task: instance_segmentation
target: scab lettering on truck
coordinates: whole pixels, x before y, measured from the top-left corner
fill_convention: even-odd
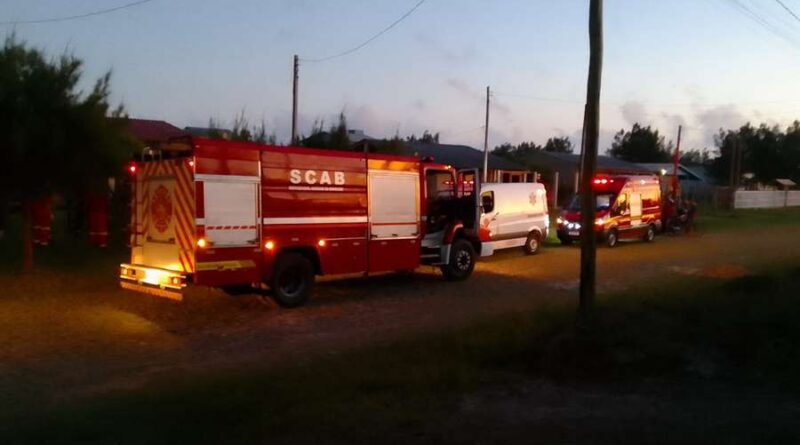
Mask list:
[[[313,170],[307,170],[291,169],[289,177],[290,183],[297,185],[301,184],[314,185],[345,185],[345,174],[341,171],[334,171],[330,172],[324,170],[320,172]]]

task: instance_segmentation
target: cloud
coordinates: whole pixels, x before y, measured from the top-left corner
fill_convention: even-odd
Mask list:
[[[485,92],[480,91],[475,88],[462,79],[453,77],[446,79],[446,84],[464,97],[473,102],[483,103],[486,99]],[[508,118],[511,114],[510,108],[494,96],[492,96],[490,107],[490,111],[497,112]]]
[[[736,128],[746,123],[748,119],[733,105],[724,105],[707,109],[696,113],[696,120],[699,125],[699,130],[703,136],[703,144],[707,146],[713,145],[713,138],[720,128]]]
[[[628,101],[620,106],[620,110],[625,121],[632,126],[633,124],[637,123],[644,124],[647,119],[647,113],[643,104],[636,101]]]

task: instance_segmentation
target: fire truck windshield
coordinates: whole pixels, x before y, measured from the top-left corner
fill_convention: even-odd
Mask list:
[[[611,206],[615,200],[615,195],[610,193],[601,193],[595,195],[596,201],[596,211],[604,211],[609,210]],[[567,210],[572,211],[581,211],[581,199],[582,199],[580,194],[576,194],[572,199],[570,203],[567,207]]]
[[[453,177],[451,173],[447,171],[429,171],[426,178],[427,182],[427,193],[428,199],[433,199],[450,198],[454,196],[454,188]]]

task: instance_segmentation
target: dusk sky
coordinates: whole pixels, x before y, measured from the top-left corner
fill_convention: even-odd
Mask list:
[[[343,109],[353,127],[375,137],[440,132],[442,142],[483,147],[484,89],[489,84],[496,93],[491,109],[490,146],[532,140],[542,144],[551,136],[570,136],[578,146],[588,66],[587,1],[573,0],[464,1],[428,0],[404,21],[356,53],[323,62],[301,61],[299,110],[302,133],[308,134],[315,118],[330,124]],[[156,0],[106,15],[56,23],[5,25],[3,31],[55,55],[67,50],[84,59],[87,84],[110,68],[115,102],[122,102],[132,117],[166,120],[178,126],[206,126],[210,116],[228,125],[242,108],[252,123],[265,119],[268,129],[285,142],[290,134],[292,55],[307,59],[323,58],[355,47],[410,10],[419,0],[292,0],[272,1]],[[636,121],[658,127],[668,140],[675,137],[678,123],[685,124],[685,148],[712,147],[717,128],[738,126],[748,121],[785,125],[800,115],[800,23],[773,0],[610,0],[605,3],[605,36],[600,149],[606,150],[614,132]],[[73,15],[124,4],[127,0],[9,0],[0,5],[2,21],[19,21]],[[800,13],[800,0],[783,0],[789,8]]]

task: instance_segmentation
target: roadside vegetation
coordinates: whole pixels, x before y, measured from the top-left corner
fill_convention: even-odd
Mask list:
[[[512,391],[534,380],[567,388],[620,388],[641,398],[653,386],[671,394],[700,392],[695,397],[707,398],[710,387],[713,393],[751,397],[777,393],[796,401],[799,394],[800,357],[795,346],[800,343],[800,264],[784,264],[720,280],[719,274],[697,275],[677,286],[642,288],[604,298],[597,305],[593,329],[587,334],[575,328],[572,307],[560,305],[488,321],[468,328],[437,335],[426,335],[323,358],[287,364],[283,368],[267,371],[254,368],[185,379],[181,374],[155,382],[142,390],[123,391],[57,407],[7,426],[11,439],[35,442],[150,443],[197,441],[247,442],[254,440],[310,441],[321,438],[343,441],[442,439],[437,433],[462,411],[466,397],[489,390]],[[707,414],[713,425],[699,434],[708,439],[744,439],[762,434],[754,422],[720,404]],[[562,425],[583,437],[592,437],[592,422]],[[781,440],[791,436],[791,429],[781,429],[781,418],[769,437]],[[653,429],[664,428],[665,437],[680,438],[669,431],[670,419],[659,419]],[[526,427],[528,431],[547,430],[548,415]],[[458,428],[475,429],[476,438],[487,432],[479,425],[464,424]],[[614,430],[622,433],[633,426],[621,424]],[[413,435],[422,431],[432,432],[422,437]]]

